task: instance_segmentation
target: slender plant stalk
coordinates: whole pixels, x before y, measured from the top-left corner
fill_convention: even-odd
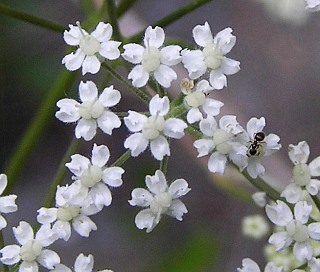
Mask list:
[[[161,160],[160,165],[160,170],[164,173],[162,174],[166,175],[168,166],[169,156],[164,156],[163,160]]]
[[[195,0],[190,3],[172,13],[151,25],[154,27],[157,26],[164,27],[176,21],[182,17],[195,10],[201,6],[213,0]],[[144,35],[144,31],[139,33],[129,38],[130,43],[131,42],[139,42],[141,38]]]
[[[129,150],[127,151],[120,156],[112,165],[113,166],[119,166],[119,167],[123,165],[130,157],[131,159],[131,151]]]
[[[138,0],[122,0],[117,8],[116,13],[117,17],[119,18],[131,8],[137,1]]]
[[[34,25],[42,27],[56,32],[61,33],[66,29],[65,26],[59,24],[39,17],[25,13],[25,12],[18,11],[12,8],[2,4],[0,4],[0,13],[4,14],[22,21],[30,23]]]
[[[38,142],[43,133],[52,120],[55,110],[55,105],[58,100],[64,96],[64,91],[70,89],[75,77],[76,73],[67,72],[63,70],[57,78],[51,89],[50,89],[47,97],[42,104],[35,116],[33,120],[30,124],[17,146],[17,148],[10,160],[7,167],[4,172],[5,172],[8,178],[8,184],[5,193],[9,193],[15,183],[17,178],[22,170],[24,165],[27,161],[32,152],[34,147]]]

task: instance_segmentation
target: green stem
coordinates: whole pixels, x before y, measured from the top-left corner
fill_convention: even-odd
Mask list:
[[[175,117],[179,117],[186,113],[187,110],[184,104],[181,104],[177,106],[170,109],[170,112],[164,117],[168,118]]]
[[[112,67],[105,63],[102,63],[102,67],[106,69],[110,74],[124,85],[135,94],[143,101],[147,104],[149,104],[150,96],[149,94],[138,88],[133,87],[128,81],[115,71]]]
[[[167,174],[167,170],[168,164],[169,156],[165,156],[163,159],[162,161],[161,159],[160,165],[160,169],[163,173],[165,175]]]
[[[38,26],[55,31],[56,32],[62,33],[66,28],[65,26],[50,21],[42,18],[19,11],[2,4],[0,4],[0,13],[4,14],[9,16],[32,24]]]
[[[195,0],[176,11],[161,19],[153,24],[152,25],[153,27],[157,26],[164,27],[176,21],[194,10],[207,3],[214,0]],[[139,42],[139,41],[144,34],[144,31],[141,32],[135,35],[130,38],[130,42]]]
[[[108,16],[110,21],[108,22],[112,25],[113,29],[113,36],[116,40],[123,41],[123,38],[120,32],[116,10],[116,8],[113,0],[107,0],[107,6]]]
[[[191,135],[197,139],[200,139],[203,135],[199,130],[194,127],[189,125],[186,129],[186,132]]]
[[[311,197],[315,204],[318,209],[319,212],[320,210],[320,201],[318,197],[316,196],[311,196]]]
[[[42,104],[33,120],[30,124],[17,146],[16,150],[8,164],[8,166],[4,171],[8,178],[8,184],[5,193],[9,193],[16,181],[16,179],[22,170],[24,165],[28,160],[35,145],[39,142],[39,138],[42,136],[44,131],[51,121],[55,111],[55,105],[58,100],[64,96],[64,92],[70,88],[74,80],[76,73],[71,73],[64,70],[58,77],[51,89],[49,90],[49,94]]]
[[[131,151],[129,150],[127,151],[118,158],[112,165],[113,166],[122,166],[131,156]]]
[[[117,17],[119,18],[137,2],[137,0],[122,0],[117,8],[116,13]]]

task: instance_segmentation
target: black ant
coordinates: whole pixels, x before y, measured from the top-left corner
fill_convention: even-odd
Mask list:
[[[265,138],[265,133],[263,132],[258,132],[254,134],[254,137],[253,142],[252,140],[248,149],[247,154],[248,157],[255,156],[260,154],[259,148],[262,146],[262,142]]]

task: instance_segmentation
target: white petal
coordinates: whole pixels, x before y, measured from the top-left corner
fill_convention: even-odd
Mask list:
[[[309,194],[314,196],[318,194],[320,187],[320,180],[315,179],[311,179],[309,184],[305,186],[307,187],[306,188]]]
[[[201,50],[191,50],[185,49],[181,52],[182,56],[182,62],[184,66],[188,71],[188,76],[189,74],[190,79],[196,79],[200,77],[206,72],[207,68],[207,66],[204,60],[204,58],[203,54]]]
[[[199,25],[195,26],[192,32],[193,33],[193,37],[195,41],[198,45],[202,47],[206,47],[208,45],[213,43],[213,39],[209,24],[206,21],[204,25]]]
[[[307,242],[300,243],[296,242],[293,248],[293,252],[295,256],[298,261],[303,262],[307,260],[308,261],[312,259],[313,253],[313,249],[311,245]]]
[[[214,146],[214,144],[212,140],[206,139],[198,139],[200,140],[196,140],[193,145],[196,149],[197,147],[198,155],[197,157],[201,157],[207,155],[213,150]]]
[[[261,164],[261,160],[258,158],[249,158],[248,162],[247,171],[250,176],[255,179],[259,176],[260,176],[264,175],[265,171],[265,169],[263,165]]]
[[[182,138],[185,134],[184,135],[184,131],[187,127],[187,124],[183,121],[181,119],[175,118],[170,118],[165,121],[165,125],[163,131],[164,134],[169,137],[173,138],[178,139]]]
[[[142,229],[146,228],[146,232],[148,233],[152,231],[154,227],[159,223],[154,219],[156,219],[156,215],[152,213],[150,209],[146,209],[141,211],[136,215],[135,219],[135,223],[137,227],[137,228]]]
[[[72,71],[74,71],[80,68],[83,63],[86,56],[84,52],[81,51],[81,49],[78,49],[74,54],[73,52],[65,56],[62,60],[62,64],[64,64],[67,70]]]
[[[85,82],[81,81],[79,85],[79,95],[82,102],[93,101],[97,99],[98,94],[98,90],[94,82],[93,81],[89,81]]]
[[[181,62],[182,57],[181,57],[180,53],[181,47],[176,45],[170,45],[172,46],[167,46],[162,48],[160,51],[160,59],[161,63],[170,66],[175,65]]]
[[[225,75],[221,72],[220,71],[212,70],[210,73],[209,79],[210,83],[215,89],[220,90],[225,87],[227,86],[227,79]]]
[[[276,251],[279,251],[288,247],[289,247],[292,242],[292,238],[289,236],[288,235],[286,231],[282,231],[284,232],[278,232],[271,235],[268,241],[268,242],[276,247]]]
[[[153,198],[152,194],[147,190],[142,188],[136,188],[132,191],[131,195],[132,199],[128,201],[131,206],[135,206],[146,207],[150,206],[151,202],[152,202]]]
[[[97,39],[100,42],[105,42],[109,40],[110,40],[113,31],[112,26],[108,23],[99,22],[96,28],[90,35]]]
[[[29,223],[28,223],[24,221],[20,221],[20,222],[18,227],[13,227],[13,229],[14,235],[17,241],[22,245],[23,245],[30,240],[32,240],[34,237],[34,233],[32,228]]]
[[[92,158],[91,160],[93,165],[101,167],[105,166],[108,161],[110,156],[110,152],[107,146],[103,145],[97,146],[99,145],[94,144],[92,151]]]
[[[86,56],[83,62],[82,67],[82,74],[85,75],[87,73],[95,74],[100,70],[101,64],[98,58],[94,55],[92,56]]]
[[[286,226],[293,218],[292,212],[291,211],[287,204],[280,200],[277,200],[277,204],[275,205],[266,205],[266,213],[268,217],[272,222],[278,226]]]
[[[185,205],[178,199],[174,199],[171,204],[167,212],[165,213],[175,218],[180,221],[182,221],[182,216],[188,212],[188,211]]]
[[[222,61],[222,63],[220,67],[221,72],[226,75],[232,75],[236,73],[240,70],[240,62],[232,59],[227,58],[223,58]]]
[[[164,43],[165,35],[164,30],[160,27],[156,26],[154,29],[150,26],[145,30],[144,44],[146,47],[151,46],[158,48]]]
[[[75,263],[74,268],[76,272],[91,272],[93,268],[94,262],[93,256],[90,254],[86,257],[85,255],[81,253],[81,255],[80,253],[76,259]]]
[[[77,139],[80,139],[81,137],[85,140],[88,141],[92,140],[96,133],[97,124],[95,120],[80,119],[76,127],[75,131],[75,135]]]
[[[104,184],[100,182],[97,185],[92,188],[91,189],[89,193],[92,198],[94,205],[98,207],[98,209],[103,207],[104,206],[108,206],[111,204],[112,200],[112,196],[109,188]]]
[[[52,228],[52,229],[54,232],[59,238],[59,239],[63,239],[63,240],[67,241],[70,239],[71,235],[71,226],[69,222],[66,222],[64,221],[59,220],[55,222]]]
[[[320,240],[320,223],[312,223],[308,225],[308,230],[310,238],[314,240]]]
[[[51,225],[49,224],[43,224],[45,225],[41,225],[40,229],[37,231],[35,239],[40,242],[43,247],[46,247],[50,245],[58,239],[58,237],[55,232],[51,229]]]
[[[142,65],[136,65],[131,71],[128,76],[129,77],[127,78],[132,80],[132,84],[133,86],[138,88],[142,87],[146,85],[149,79],[149,73],[145,71]]]
[[[228,133],[237,134],[243,132],[243,129],[239,124],[236,119],[236,116],[232,115],[225,115],[220,118],[219,123],[220,128],[224,130]]]
[[[57,264],[54,268],[54,269],[49,272],[71,272],[73,271],[66,266],[62,264]]]
[[[10,265],[12,265],[18,263],[20,260],[20,254],[19,256],[20,251],[20,247],[17,245],[10,245],[3,247],[0,251],[0,252],[2,255],[1,259],[0,260],[3,264]]]
[[[152,176],[148,175],[146,176],[145,181],[145,182],[147,186],[150,191],[151,192],[155,194],[161,193],[166,191],[168,187],[167,188],[167,183],[166,178],[163,172],[159,170],[156,170],[155,175]]]
[[[7,222],[4,217],[0,214],[0,230],[4,229],[7,225]]]
[[[257,206],[263,208],[267,204],[266,193],[267,192],[257,192],[253,194],[251,195],[253,196],[251,196],[253,200]]]
[[[310,154],[310,150],[309,146],[306,141],[302,141],[295,145],[290,144],[288,148],[288,154],[290,159],[295,165],[298,164],[305,164],[307,161]]]
[[[215,116],[219,114],[220,113],[220,109],[224,104],[221,102],[217,100],[209,98],[206,98],[204,104],[202,106],[205,113],[209,115]]]
[[[153,155],[157,160],[162,160],[165,155],[170,156],[170,149],[169,144],[165,137],[161,135],[155,139],[150,141],[150,148]]]
[[[61,109],[58,111],[57,111],[55,115],[57,119],[66,123],[74,122],[78,120],[79,120],[80,116],[78,108],[79,103],[76,101],[72,99],[69,99],[65,98],[60,100],[57,102],[57,106]]]
[[[286,186],[286,188],[282,191],[281,196],[282,197],[284,197],[288,202],[293,204],[294,203],[298,202],[300,199],[300,198],[302,191],[301,187],[294,183],[290,183],[290,184]]]
[[[79,45],[80,41],[83,36],[78,26],[74,26],[70,24],[69,25],[70,30],[69,31],[65,30],[63,34],[63,37],[65,41],[68,45],[70,45],[74,46]],[[83,30],[85,34],[86,33],[87,35],[86,31]]]
[[[193,108],[189,110],[187,114],[187,119],[188,123],[192,124],[199,121],[203,119],[203,116],[201,112],[198,108]]]
[[[224,155],[217,152],[213,152],[208,161],[208,168],[211,172],[221,174],[223,174],[225,170],[227,161],[227,157]]]
[[[217,130],[218,126],[218,125],[214,117],[210,116],[206,116],[208,117],[200,121],[199,126],[202,133],[206,136],[212,137],[213,136],[215,131]]]
[[[95,223],[88,217],[83,215],[79,215],[79,216],[73,219],[72,225],[76,232],[80,234],[81,236],[85,237],[89,237],[90,232],[93,230],[97,230],[97,227]]]
[[[126,60],[134,64],[136,64],[141,63],[143,54],[145,49],[143,46],[136,44],[127,44],[123,46],[124,52],[123,54],[122,52],[122,57]]]
[[[310,214],[312,210],[312,205],[308,205],[306,201],[300,201],[296,203],[294,207],[294,213],[295,219],[299,220],[302,224],[306,224],[308,221]]]
[[[239,272],[261,272],[258,265],[252,260],[250,258],[246,258],[242,260],[242,266],[241,270],[239,267],[237,270]]]
[[[159,84],[165,88],[168,88],[172,85],[171,84],[172,81],[177,79],[177,75],[175,71],[171,68],[169,66],[163,65],[161,64],[158,68],[154,73],[154,76],[156,80]]]
[[[314,176],[320,176],[320,157],[318,157],[316,158],[310,162],[309,166],[310,172],[311,175]]]
[[[145,139],[144,138],[142,134],[143,133],[136,133],[131,135],[125,140],[124,145],[125,148],[129,148],[131,151],[131,155],[134,157],[138,156],[140,154],[144,151],[145,151],[148,145],[149,141]]]
[[[36,261],[32,261],[28,262],[29,261],[24,261],[20,264],[19,271],[20,272],[39,272],[39,267],[37,262]]]
[[[0,195],[2,194],[5,189],[7,185],[7,176],[4,174],[0,174]]]
[[[235,36],[230,33],[232,33],[232,29],[230,28],[226,28],[224,29],[218,33],[216,35],[214,38],[214,43],[219,45],[219,47],[223,54],[225,54],[229,53],[235,44],[236,40],[236,38]]]
[[[65,164],[66,167],[74,174],[79,177],[80,176],[81,176],[84,170],[88,169],[88,168],[90,164],[90,160],[87,158],[79,154],[76,154],[71,156],[71,160],[70,162]]]
[[[267,146],[265,147],[264,156],[268,156],[279,150],[281,148],[281,144],[279,144],[280,138],[278,135],[271,133],[265,137],[264,142],[265,142]]]
[[[169,112],[170,106],[170,102],[167,96],[160,98],[159,95],[156,95],[150,100],[149,105],[149,110],[151,114],[151,115],[155,116],[156,115],[164,116],[165,115]]]
[[[132,132],[137,132],[142,130],[143,126],[146,122],[148,118],[144,115],[136,112],[134,111],[129,110],[128,113],[130,114],[126,117],[124,117],[124,122],[128,129]]]
[[[264,128],[266,124],[264,116],[259,119],[254,117],[249,120],[247,124],[247,130],[249,135],[251,139],[254,139],[254,135],[258,132],[259,132],[263,131],[263,127]]]
[[[16,195],[8,195],[10,196],[6,196],[0,197],[0,213],[11,213],[17,211],[18,208],[16,204],[15,205],[15,201],[17,197]]]
[[[186,180],[184,179],[177,179],[169,186],[169,190],[168,191],[172,197],[173,199],[178,198],[182,196],[187,194],[191,189],[188,186],[188,184]]]
[[[106,41],[108,42],[103,42],[100,46],[99,54],[109,60],[113,60],[118,59],[120,55],[120,50],[117,48],[120,46],[121,42],[113,41]]]
[[[106,111],[97,119],[97,123],[100,129],[104,132],[109,135],[113,135],[112,134],[113,129],[118,128],[121,126],[121,122],[118,116],[114,113],[110,111]]]
[[[113,86],[111,86],[104,89],[99,97],[99,101],[103,104],[103,106],[108,108],[114,106],[119,103],[120,99],[121,99],[121,95],[119,91],[113,88]]]
[[[121,178],[124,171],[121,167],[109,167],[104,170],[103,171],[103,178],[102,178],[105,183],[112,187],[117,187],[121,186],[123,182]]]
[[[49,224],[53,222],[57,219],[57,208],[46,208],[42,207],[36,212],[38,212],[37,221],[41,224]]]
[[[49,269],[53,269],[56,264],[60,263],[60,258],[57,253],[51,250],[44,249],[41,253],[39,257],[38,255],[37,261],[43,266]]]

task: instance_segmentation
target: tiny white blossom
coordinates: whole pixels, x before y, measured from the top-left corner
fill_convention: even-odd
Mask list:
[[[178,179],[171,183],[169,187],[168,187],[166,178],[161,170],[157,170],[154,176],[146,176],[145,180],[148,190],[141,188],[137,188],[132,191],[132,198],[129,202],[131,206],[139,206],[145,208],[137,214],[135,220],[136,226],[140,229],[146,228],[146,232],[151,232],[161,219],[162,214],[166,214],[175,218],[180,221],[182,221],[182,217],[187,211],[186,206],[178,198],[187,194],[191,190],[188,186],[188,183],[183,179]]]
[[[310,152],[309,146],[304,140],[296,145],[290,144],[288,150],[290,158],[294,165],[293,172],[293,182],[286,187],[281,194],[281,196],[286,198],[289,203],[295,203],[301,199],[304,188],[309,194],[314,196],[318,194],[320,187],[320,180],[313,177],[320,176],[320,156],[312,160],[308,165],[307,162]]]
[[[110,190],[108,186],[114,187],[118,187],[122,185],[122,175],[125,171],[120,167],[107,167],[106,165],[110,157],[110,153],[108,147],[104,145],[97,146],[99,145],[94,144],[92,151],[91,161],[87,158],[79,154],[71,155],[71,162],[65,164],[67,168],[74,174],[74,179],[79,180],[84,187],[89,189],[88,194],[92,199],[95,206],[100,210],[104,206],[109,206],[112,200],[112,196]]]
[[[6,246],[0,250],[2,256],[0,259],[3,264],[9,265],[13,265],[21,261],[20,267],[19,271],[39,271],[38,263],[44,267],[48,269],[53,269],[56,264],[60,263],[60,259],[57,253],[51,250],[45,248],[50,245],[57,239],[57,235],[54,233],[49,224],[42,225],[35,235],[32,228],[28,222],[21,221],[18,227],[13,228],[14,235],[16,239],[20,245],[10,245]]]
[[[320,0],[305,0],[307,5],[306,4],[306,9],[311,12],[315,12],[320,10]]]
[[[237,271],[240,272],[262,272],[256,262],[249,258],[246,258],[242,260],[242,268],[238,268]],[[264,270],[264,272],[284,272],[284,269],[281,267],[277,267],[273,262],[269,262],[266,266]]]
[[[78,102],[72,99],[65,98],[58,101],[57,105],[60,109],[55,115],[58,119],[65,123],[78,122],[75,131],[76,138],[83,138],[87,141],[91,140],[96,134],[96,130],[98,126],[105,134],[111,135],[114,128],[119,128],[121,124],[119,117],[108,108],[110,108],[118,104],[121,98],[120,92],[111,86],[104,89],[98,97],[98,90],[95,84],[91,81],[86,82],[81,82],[79,86],[79,94],[81,103]]]
[[[252,198],[255,203],[258,207],[265,207],[266,203],[267,205],[266,192],[257,192],[253,194],[252,193]]]
[[[7,226],[7,222],[5,218],[2,215],[2,213],[11,213],[17,211],[18,208],[16,204],[15,205],[15,201],[17,197],[16,195],[10,195],[6,196],[1,196],[0,199],[0,230],[1,230]],[[0,174],[0,195],[2,194],[7,186],[7,176],[4,174]]]
[[[197,45],[198,45],[204,49],[193,50],[185,49],[181,51],[183,65],[188,71],[190,79],[196,79],[204,75],[208,71],[210,72],[209,79],[211,85],[216,89],[221,89],[227,85],[227,80],[226,75],[236,74],[240,69],[239,62],[225,57],[225,54],[229,53],[235,44],[237,38],[231,34],[233,29],[227,28],[221,31],[214,37],[212,35],[209,24],[207,22],[203,25],[198,25],[193,28],[193,37]]]
[[[181,47],[176,45],[171,45],[163,47],[163,44],[165,40],[165,34],[163,29],[157,26],[153,29],[150,25],[145,31],[144,46],[137,44],[127,44],[122,47],[126,50],[122,53],[122,57],[129,62],[137,65],[132,70],[127,77],[132,80],[132,85],[139,88],[146,85],[149,79],[150,75],[153,75],[156,81],[162,86],[166,88],[170,87],[172,81],[177,79],[177,73],[170,67],[181,62],[181,58],[180,53]]]
[[[150,116],[148,117],[134,111],[129,111],[129,115],[124,118],[124,122],[127,127],[133,134],[126,139],[124,143],[125,148],[130,148],[132,157],[135,157],[145,151],[150,142],[150,148],[153,155],[157,160],[162,160],[165,155],[170,155],[170,151],[169,144],[166,137],[177,139],[183,138],[185,128],[187,128],[187,124],[179,118],[171,118],[165,119],[165,115],[169,112],[170,108],[169,100],[167,96],[160,98],[158,94],[150,100],[149,107]]]
[[[216,173],[223,174],[225,170],[227,163],[228,156],[232,161],[237,159],[238,149],[239,145],[236,139],[239,134],[243,132],[243,128],[240,126],[236,120],[236,116],[230,115],[226,115],[221,117],[218,123],[212,116],[208,116],[199,123],[201,132],[203,133],[204,137],[195,141],[193,145],[197,148],[198,153],[198,157],[201,157],[210,154],[208,162],[208,167],[211,172]]]
[[[264,216],[258,215],[250,215],[252,216],[247,216],[242,219],[242,231],[245,236],[255,239],[260,239],[266,235],[269,231],[269,226]]]
[[[204,80],[197,82],[196,86],[193,85],[193,81],[185,78],[181,82],[181,91],[185,94],[184,101],[185,105],[188,110],[187,117],[187,121],[191,124],[203,120],[203,114],[201,110],[207,115],[214,116],[218,115],[220,113],[220,109],[224,104],[217,100],[208,97],[208,95],[213,88],[210,85],[208,81]]]
[[[277,205],[266,205],[266,213],[270,220],[276,225],[285,228],[285,230],[277,232],[271,235],[269,239],[269,243],[275,246],[277,251],[279,251],[288,247],[292,244],[294,244],[293,249],[293,253],[297,260],[302,262],[306,260],[309,261],[313,258],[313,249],[309,239],[320,240],[320,223],[312,223],[308,224],[309,217],[313,207],[309,205],[304,201],[300,201],[295,204],[294,209],[294,215],[288,206],[283,201],[277,200]]]
[[[79,69],[82,65],[82,74],[84,75],[87,73],[95,74],[99,71],[101,66],[101,62],[105,58],[109,60],[115,60],[120,56],[120,52],[118,48],[122,42],[114,41],[110,40],[112,35],[113,30],[111,25],[107,23],[100,22],[92,33],[88,34],[85,30],[82,29],[78,21],[76,26],[69,24],[70,31],[65,31],[63,36],[65,41],[68,45],[74,46],[78,46],[77,50],[65,56],[62,60],[62,64],[64,64],[68,70],[73,71]]]

